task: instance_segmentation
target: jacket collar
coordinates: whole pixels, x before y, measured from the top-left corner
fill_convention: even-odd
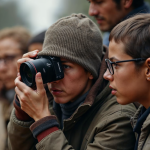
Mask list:
[[[135,15],[142,13],[150,13],[150,9],[148,4],[144,2],[143,5],[137,8],[132,11],[126,16],[124,17],[122,21],[127,19]]]
[[[143,146],[146,140],[146,139],[148,136],[150,132],[150,114],[149,114],[143,124],[141,129],[141,133],[139,139],[138,145],[138,149],[142,149]],[[133,117],[132,116],[131,123],[133,127],[134,128],[137,122],[139,116],[143,107],[141,104]]]
[[[105,61],[106,58],[108,58],[108,51],[107,47],[103,46],[103,55],[100,68],[99,75],[99,76],[95,83],[90,90],[89,93],[84,102],[83,105],[87,105],[85,104],[92,106],[92,105],[94,102],[95,98],[104,88],[108,84],[108,80],[107,82],[103,77],[103,73],[104,74],[107,68]]]
[[[133,128],[135,128],[138,118],[141,112],[143,106],[141,104],[138,109],[134,115],[131,119],[131,123]]]
[[[141,129],[141,133],[139,139],[138,145],[138,149],[142,149],[144,145],[144,144],[146,141],[146,140],[148,137],[150,133],[150,113],[143,124],[143,125]]]
[[[144,107],[142,107],[141,112],[139,115],[137,122],[134,129],[134,132],[137,132],[139,135],[141,133],[141,129],[143,124],[150,113],[150,106],[146,111],[146,108]]]

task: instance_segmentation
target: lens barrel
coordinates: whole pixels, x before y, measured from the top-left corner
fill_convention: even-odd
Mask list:
[[[42,56],[34,60],[29,61],[21,64],[20,69],[20,73],[22,81],[23,82],[28,86],[34,89],[35,87],[36,89],[35,77],[36,73],[41,72],[41,74],[43,81],[44,84],[50,82],[62,79],[64,76],[64,75],[60,60],[58,57]]]

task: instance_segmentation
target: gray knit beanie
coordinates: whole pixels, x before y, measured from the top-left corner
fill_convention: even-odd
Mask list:
[[[49,28],[46,33],[42,51],[37,54],[40,55],[44,55],[55,56],[65,58],[76,63],[80,65],[88,71],[92,73],[93,76],[96,80],[98,77],[99,71],[103,49],[102,41],[102,37],[99,29],[95,23],[83,14],[71,14],[73,15],[69,16],[59,19],[56,23],[49,27]]]

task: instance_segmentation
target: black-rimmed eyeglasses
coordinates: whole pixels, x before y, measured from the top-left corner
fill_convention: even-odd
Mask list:
[[[147,59],[145,58],[134,58],[136,59],[126,60],[125,60],[113,62],[108,59],[105,59],[106,64],[108,69],[111,75],[112,74],[113,76],[114,72],[113,65],[119,63],[125,62],[136,61],[143,61]]]

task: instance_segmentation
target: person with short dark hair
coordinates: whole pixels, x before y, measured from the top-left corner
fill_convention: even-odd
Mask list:
[[[105,60],[107,64],[108,68],[104,75],[105,79],[110,81],[110,87],[112,90],[112,94],[116,96],[118,103],[124,105],[135,102],[142,104],[138,109],[134,116],[132,118],[132,124],[134,132],[136,132],[137,136],[137,140],[135,146],[135,150],[149,150],[150,148],[150,96],[149,92],[150,88],[150,14],[141,14],[133,17],[124,21],[119,24],[111,31],[109,41],[110,39],[109,52],[108,59]]]
[[[150,10],[149,5],[144,2],[144,0],[88,0],[90,3],[89,10],[89,14],[90,16],[94,16],[98,24],[101,31],[106,32],[104,35],[103,42],[103,44],[108,46],[109,44],[109,35],[111,30],[119,23],[124,20],[129,18],[130,17],[140,13],[150,13]]]
[[[124,106],[118,104],[115,97],[109,92],[111,91],[108,86],[108,81],[102,78],[106,68],[106,64],[104,60],[107,56],[107,48],[103,47],[101,34],[95,23],[83,14],[74,14],[60,19],[47,29],[46,33],[43,48],[40,52],[36,51],[30,52],[24,55],[23,58],[18,60],[18,71],[20,65],[36,56],[51,56],[52,58],[57,57],[60,59],[63,69],[64,74],[64,78],[47,83],[49,89],[53,97],[53,108],[49,103],[43,83],[40,71],[37,73],[35,78],[36,82],[36,90],[34,90],[24,84],[21,80],[21,76],[19,74],[15,81],[15,90],[17,95],[14,101],[14,107],[8,127],[9,147],[12,150],[24,150],[42,149],[47,150],[51,149],[56,150],[71,150],[69,149],[83,150],[87,149],[92,150],[106,149],[117,150],[123,150],[121,149],[132,150],[134,147],[135,137],[130,122],[130,118],[136,110],[135,106],[131,104]]]

